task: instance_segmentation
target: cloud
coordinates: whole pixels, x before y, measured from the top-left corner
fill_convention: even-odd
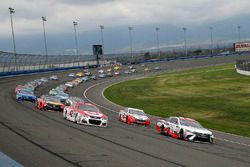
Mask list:
[[[8,7],[13,7],[16,12],[13,16],[15,32],[18,35],[37,34],[42,32],[42,25],[41,16],[47,16],[46,28],[49,33],[71,33],[73,26],[72,21],[79,21],[78,30],[79,32],[97,29],[100,24],[105,25],[105,27],[126,26],[133,26],[153,23],[154,24],[167,23],[175,25],[200,24],[209,21],[223,20],[232,16],[241,14],[250,13],[248,9],[250,2],[249,0],[197,0],[145,0],[11,0],[7,1],[2,1],[0,9],[0,36],[5,36],[11,32],[10,27],[10,21]]]

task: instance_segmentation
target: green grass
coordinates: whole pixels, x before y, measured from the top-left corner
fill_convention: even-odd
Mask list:
[[[120,105],[144,109],[146,113],[163,117],[172,116],[181,116],[193,118],[199,121],[205,127],[250,137],[250,77],[244,76],[236,73],[233,65],[225,65],[221,66],[209,67],[197,69],[178,72],[168,73],[153,77],[138,80],[126,81],[112,86],[105,90],[104,95],[110,100]]]

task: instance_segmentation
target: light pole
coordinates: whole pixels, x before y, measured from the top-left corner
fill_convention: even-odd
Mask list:
[[[160,29],[161,28],[157,27],[154,29],[156,30],[156,34],[157,46],[158,57],[160,58],[160,54],[159,43],[159,36],[158,32]]]
[[[210,48],[211,46],[210,50],[211,48],[211,56],[213,53],[213,29],[215,29],[211,26],[209,27],[210,31],[210,36],[211,44]]]
[[[101,38],[102,50],[102,55],[104,59],[104,63],[105,65],[104,51],[104,45],[103,34],[104,26],[102,25],[100,25],[101,34]]]
[[[184,27],[183,29],[184,35],[184,40],[185,54],[186,58],[188,53],[187,52],[186,38],[186,34],[187,28]]]
[[[42,16],[41,19],[42,17],[43,28],[44,36],[44,40],[45,54],[45,60],[44,69],[46,65],[48,69],[48,61],[47,46],[46,34],[45,27],[45,23],[43,22],[47,21],[46,17]]]
[[[241,26],[237,26],[238,32],[238,39],[240,43],[241,41],[241,36],[240,29],[241,31]]]
[[[133,55],[132,50],[133,52],[132,47],[132,32],[131,32],[133,28],[134,27],[128,27],[129,32],[130,46],[130,51],[132,62],[133,60]]]
[[[76,27],[78,24],[77,22],[73,21],[74,28],[75,36],[75,40],[76,50],[76,54],[78,61],[78,68],[79,66],[79,60],[80,62],[79,58],[78,47],[77,32]],[[74,67],[74,62],[73,65]]]
[[[15,39],[14,32],[13,23],[12,14],[16,12],[15,11],[13,8],[9,7],[10,16],[11,20],[12,35],[13,42],[14,56],[14,61],[15,71],[17,71],[17,63],[16,50]]]

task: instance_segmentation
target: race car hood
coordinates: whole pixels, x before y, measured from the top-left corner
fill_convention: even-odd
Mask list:
[[[147,120],[149,118],[146,116],[139,115],[133,114],[129,114],[132,116],[136,119],[143,120]]]
[[[201,133],[204,134],[208,134],[212,135],[212,132],[204,128],[198,128],[186,126],[184,126],[186,130],[190,131],[191,132]]]
[[[100,112],[86,111],[79,110],[77,111],[81,114],[87,115],[85,116],[90,116],[103,118],[107,118],[107,116]]]

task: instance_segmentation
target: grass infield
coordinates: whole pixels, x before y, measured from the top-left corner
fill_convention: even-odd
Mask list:
[[[143,79],[127,81],[112,86],[106,89],[104,93],[105,97],[117,104],[124,106],[133,107],[143,109],[146,113],[163,117],[174,116],[181,116],[193,118],[197,120],[205,127],[244,136],[250,137],[250,77],[237,74],[233,65],[215,66],[176,72],[162,74],[160,75]]]

